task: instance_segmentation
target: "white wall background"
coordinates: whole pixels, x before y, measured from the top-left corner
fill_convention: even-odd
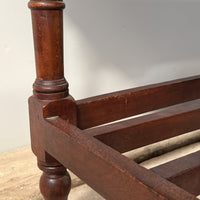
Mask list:
[[[189,76],[200,74],[200,1],[185,0],[109,0],[72,0],[67,2],[67,8],[64,13],[65,29],[65,70],[66,76],[70,85],[70,93],[77,99],[127,88]],[[4,152],[10,150],[30,144],[27,99],[32,93],[32,84],[35,78],[34,59],[30,13],[27,7],[27,0],[13,1],[2,1],[0,12],[0,72],[1,76],[0,81],[0,109],[1,113],[0,118],[0,152]]]

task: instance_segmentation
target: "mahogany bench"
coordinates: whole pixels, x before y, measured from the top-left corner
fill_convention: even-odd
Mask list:
[[[195,200],[200,191],[200,152],[194,153],[156,167],[152,169],[146,169],[132,160],[125,157],[122,153],[183,134],[200,128],[200,76],[191,77],[112,93],[89,98],[77,101],[72,98],[68,91],[68,84],[64,78],[63,65],[63,15],[62,11],[65,5],[61,0],[30,0],[29,5],[32,15],[37,77],[33,87],[33,95],[29,100],[31,136],[32,149],[38,160],[38,166],[43,172],[40,181],[41,192],[46,200],[66,200],[71,187],[71,179],[65,168],[69,169],[105,198],[109,200]],[[139,117],[117,121],[121,119],[148,112],[149,111],[156,111]]]

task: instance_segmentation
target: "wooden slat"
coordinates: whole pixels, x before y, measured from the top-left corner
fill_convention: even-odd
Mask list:
[[[166,82],[163,83],[150,85],[133,89],[125,90],[108,94],[98,96],[77,101],[78,119],[78,127],[83,129],[95,126],[117,120],[157,109],[196,99],[200,97],[200,76],[193,77]]]
[[[109,200],[163,200],[196,200],[196,197],[192,195],[150,171],[138,165],[134,162],[92,137],[85,135],[78,129],[74,126],[71,125],[66,121],[60,118],[55,118],[51,120],[43,122],[44,138],[44,143],[46,151],[66,167],[68,168],[104,197]]]
[[[177,136],[184,133],[195,130],[200,128],[200,122],[199,124],[200,116],[200,99],[191,101],[181,105],[174,107],[155,113],[115,123],[89,129],[83,130],[84,133],[94,137],[98,139],[107,145],[122,153],[147,145],[166,139]]]
[[[178,159],[169,162],[156,167],[151,169],[154,172],[158,174],[162,177],[169,180],[170,181],[175,184],[187,191],[197,196],[198,195],[200,194],[200,151],[193,153]]]

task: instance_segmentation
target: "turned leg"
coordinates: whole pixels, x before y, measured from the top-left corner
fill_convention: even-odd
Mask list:
[[[61,165],[55,166],[50,166],[46,164],[38,162],[38,166],[43,172],[43,173],[40,179],[40,190],[45,200],[66,200],[68,199],[68,195],[70,191],[71,187],[71,179],[69,174],[65,168],[65,167]]]
[[[40,189],[42,194],[46,200],[67,200],[68,195],[71,187],[71,180],[69,175],[65,168],[57,162],[57,163],[49,161],[46,157],[45,147],[45,139],[43,136],[43,127],[42,123],[45,117],[58,116],[62,116],[64,110],[68,110],[67,115],[65,112],[65,118],[69,118],[70,122],[75,121],[76,109],[75,103],[68,94],[68,84],[64,77],[63,54],[63,10],[65,6],[62,0],[30,0],[28,5],[31,10],[32,16],[33,29],[35,53],[36,67],[36,79],[33,85],[34,98],[33,96],[29,100],[31,135],[32,150],[40,161],[38,163],[39,168],[43,171],[40,181]],[[48,105],[51,105],[49,109],[48,111]],[[63,109],[67,107],[68,109]]]

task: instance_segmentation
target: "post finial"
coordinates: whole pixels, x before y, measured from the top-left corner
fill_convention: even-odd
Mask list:
[[[30,0],[30,2],[28,4],[29,8],[33,9],[37,9],[38,11],[38,9],[45,10],[43,9],[47,10],[47,9],[51,10],[64,9],[65,7],[65,5],[62,0]]]

